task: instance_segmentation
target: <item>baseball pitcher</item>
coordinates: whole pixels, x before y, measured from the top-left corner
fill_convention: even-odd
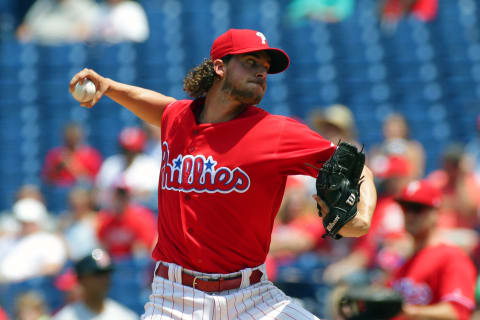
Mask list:
[[[335,145],[299,122],[287,117],[270,114],[257,106],[265,93],[267,75],[284,71],[290,63],[288,55],[282,50],[270,47],[265,36],[256,30],[230,29],[215,40],[211,48],[210,57],[190,72],[184,80],[184,89],[195,100],[179,100],[145,89],[120,83],[103,77],[92,70],[84,69],[73,77],[69,86],[72,93],[77,82],[87,78],[95,84],[96,90],[94,98],[80,105],[91,108],[104,94],[131,111],[146,122],[161,127],[163,152],[158,192],[158,242],[153,252],[157,265],[152,286],[153,292],[145,306],[144,320],[177,319],[317,319],[268,281],[264,263],[269,247],[274,218],[279,208],[285,188],[287,176],[300,174],[318,177],[316,199],[328,235],[334,238],[362,236],[367,232],[376,201],[376,193],[371,172],[364,164],[364,154],[345,142]]]

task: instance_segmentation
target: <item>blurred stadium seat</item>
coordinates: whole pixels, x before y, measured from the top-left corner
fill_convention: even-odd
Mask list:
[[[57,290],[54,285],[54,278],[50,277],[38,277],[17,283],[5,284],[0,285],[0,306],[13,318],[15,307],[15,302],[21,294],[33,291],[40,294],[45,301],[49,310],[52,311],[56,310],[63,305],[64,301],[63,293]]]

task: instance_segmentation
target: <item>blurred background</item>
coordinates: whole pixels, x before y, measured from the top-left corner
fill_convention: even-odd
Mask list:
[[[438,182],[455,201],[457,187],[449,189],[451,166],[463,174],[455,176],[455,184],[471,191],[466,224],[455,223],[455,227],[469,230],[460,236],[474,259],[477,244],[479,196],[480,150],[480,4],[474,0],[329,0],[138,0],[0,0],[0,212],[0,304],[11,319],[15,319],[15,304],[25,292],[35,292],[49,315],[67,302],[77,283],[71,273],[73,263],[97,246],[106,247],[118,265],[112,276],[110,296],[140,315],[149,293],[152,267],[149,251],[154,241],[154,223],[134,224],[128,215],[143,214],[146,221],[153,221],[156,211],[156,180],[161,158],[158,130],[142,123],[132,114],[105,97],[91,110],[81,108],[68,92],[68,84],[74,74],[86,67],[115,80],[155,90],[177,98],[188,98],[183,90],[183,76],[207,57],[213,40],[229,28],[257,29],[264,33],[270,45],[284,49],[292,60],[286,72],[269,77],[267,94],[259,105],[272,113],[295,117],[335,142],[340,138],[352,141],[365,148],[371,169],[384,172],[386,163],[398,169],[391,155],[399,155],[407,159],[409,170],[400,174],[412,179],[428,177]],[[307,242],[293,247],[280,245],[295,238],[286,236],[288,227],[277,227],[272,242],[272,276],[287,293],[297,296],[317,315],[326,316],[325,301],[330,285],[321,276],[328,266],[346,256],[354,244],[326,244],[317,230],[306,230],[307,218],[297,223]],[[26,237],[25,224],[38,224],[36,228],[57,238],[66,246],[44,254],[57,256],[40,275],[24,270],[24,274],[10,275],[2,270],[20,263],[38,264],[47,258],[27,259],[19,254],[13,258],[9,255],[19,237]],[[311,203],[312,183],[299,178],[289,183],[278,225],[286,225],[306,211],[316,213]],[[39,252],[32,243],[14,251]],[[17,206],[24,199],[35,199],[34,207]],[[121,223],[111,222],[121,216]]]

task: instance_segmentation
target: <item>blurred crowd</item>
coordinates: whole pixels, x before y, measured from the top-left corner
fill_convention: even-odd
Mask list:
[[[274,227],[269,262],[272,277],[279,282],[292,281],[316,283],[320,286],[327,285],[331,287],[368,285],[391,286],[391,281],[422,248],[439,248],[443,245],[458,248],[468,257],[464,265],[459,258],[451,258],[459,266],[459,271],[469,275],[470,292],[475,286],[475,272],[480,266],[479,246],[480,216],[480,177],[478,169],[478,137],[467,144],[454,142],[446,147],[436,169],[429,173],[425,173],[425,152],[422,144],[410,137],[408,123],[402,115],[397,113],[386,116],[383,125],[383,142],[366,150],[368,166],[374,171],[378,195],[378,201],[369,232],[366,236],[355,239],[337,241],[322,237],[324,230],[310,196],[315,192],[314,179],[296,176],[289,177],[284,199]],[[362,147],[356,138],[355,122],[352,114],[346,106],[335,105],[313,111],[310,119],[312,127],[333,142],[348,141]],[[420,187],[418,191],[422,198],[406,197],[405,192],[420,182],[428,187]],[[339,319],[329,304],[323,310],[333,319]],[[448,260],[448,250],[442,249],[439,256]],[[439,278],[446,277],[437,270],[432,272]],[[426,273],[430,266],[426,263],[421,267]],[[429,211],[423,209],[431,209],[431,222],[426,218]],[[480,134],[480,115],[477,128]],[[419,238],[423,242],[419,248]],[[440,258],[436,257],[432,263]]]
[[[62,304],[53,310],[42,291],[28,291],[15,298],[14,319],[49,319],[54,312],[58,315],[52,319],[73,319],[73,313],[81,320],[102,312],[111,312],[112,319],[134,319],[139,317],[107,296],[116,263],[134,259],[150,259],[150,252],[156,240],[157,189],[162,153],[160,129],[148,125],[123,128],[117,139],[118,153],[108,157],[88,144],[83,127],[76,123],[65,124],[62,145],[53,146],[44,159],[42,174],[43,183],[65,197],[57,200],[66,204],[61,211],[51,211],[40,186],[26,184],[18,190],[14,205],[6,212],[0,213],[0,287],[45,277],[52,279],[53,285],[63,296]],[[401,113],[384,116],[382,142],[365,150],[368,165],[375,173],[378,195],[378,202],[369,234],[361,238],[336,241],[323,237],[324,229],[312,196],[315,192],[315,179],[302,176],[289,177],[282,205],[275,221],[267,267],[270,278],[289,294],[300,297],[308,305],[308,288],[326,288],[310,308],[314,312],[336,319],[335,311],[326,303],[330,289],[345,285],[387,285],[416,252],[417,238],[411,228],[417,223],[409,212],[415,209],[402,204],[405,188],[412,182],[425,181],[439,191],[440,195],[424,191],[426,202],[436,203],[432,223],[426,226],[428,237],[422,240],[432,246],[445,245],[459,248],[478,271],[480,267],[480,115],[477,124],[478,135],[468,143],[453,142],[445,149],[434,171],[425,172],[426,154],[423,144],[409,136],[409,124]],[[125,41],[143,42],[149,37],[148,21],[139,2],[127,0],[35,0],[16,29],[16,37],[23,42],[33,41],[45,44],[82,41],[120,42]],[[332,142],[347,141],[364,148],[358,139],[354,116],[347,106],[337,105],[315,108],[306,121],[315,130]],[[437,0],[410,1],[387,0],[378,2],[383,27],[391,31],[402,16],[411,15],[423,21],[430,21],[436,14]],[[295,20],[306,16],[326,22],[338,22],[352,13],[353,1],[298,1],[291,1],[290,14]],[[0,309],[0,320],[9,318]],[[150,271],[153,264],[145,264]],[[480,302],[480,291],[475,299]]]
[[[68,43],[82,41],[97,41],[113,43],[124,41],[144,42],[149,36],[149,27],[146,14],[140,3],[132,0],[38,0],[30,1],[30,6],[25,8],[21,7],[18,11],[26,10],[26,12],[19,12],[15,34],[18,40],[22,42],[34,41],[38,43],[52,45],[62,43]]]
[[[447,147],[436,170],[425,174],[425,153],[422,145],[408,136],[409,127],[404,117],[397,113],[385,116],[382,143],[366,150],[368,166],[375,172],[378,195],[378,203],[368,235],[357,239],[332,240],[324,237],[324,229],[311,196],[315,193],[315,179],[303,176],[289,176],[282,205],[275,222],[267,265],[270,279],[279,284],[297,283],[332,288],[341,285],[377,284],[385,285],[415,251],[414,241],[408,231],[405,209],[396,199],[409,183],[420,180],[427,181],[441,193],[441,203],[435,213],[435,224],[429,234],[428,243],[433,245],[446,244],[458,247],[479,267],[480,183],[478,136],[469,144],[454,143]],[[51,212],[39,187],[34,185],[24,185],[18,191],[16,201],[11,210],[0,215],[0,283],[15,283],[46,276],[61,279],[72,275],[72,266],[101,248],[114,261],[139,258],[150,259],[150,251],[156,240],[156,193],[161,160],[160,129],[149,125],[123,128],[118,137],[118,153],[104,158],[101,151],[88,145],[81,126],[75,123],[67,123],[63,132],[63,144],[52,148],[45,157],[42,178],[49,188],[61,189],[66,196],[67,207],[62,212]],[[308,120],[311,127],[333,142],[347,141],[363,147],[356,137],[355,119],[347,106],[337,105],[314,109]],[[78,293],[81,282],[73,271],[73,278],[65,288],[65,279],[57,289],[65,293],[65,303],[79,302],[84,295]],[[19,298],[18,303],[30,304],[42,294],[29,291],[27,296]],[[329,306],[323,306],[317,313],[325,313]],[[38,309],[47,314],[47,304]],[[477,128],[480,134],[480,115]]]
[[[60,190],[66,195],[66,208],[60,212],[50,211],[39,186],[25,185],[18,190],[16,201],[11,210],[0,215],[0,283],[6,284],[46,276],[61,276],[70,270],[71,265],[90,255],[95,249],[103,248],[112,260],[122,260],[135,258],[149,258],[156,239],[156,195],[161,159],[159,128],[151,127],[126,127],[120,133],[118,139],[119,153],[103,159],[101,152],[86,144],[82,127],[77,124],[70,123],[65,126],[62,145],[52,148],[45,157],[42,177],[48,188]],[[74,290],[71,285],[67,291]]]

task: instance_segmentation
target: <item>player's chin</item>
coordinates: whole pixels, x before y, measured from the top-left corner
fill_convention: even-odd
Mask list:
[[[242,104],[247,105],[255,105],[259,103],[262,99],[264,95],[265,91],[264,91],[263,87],[255,84],[255,85],[244,87],[241,89],[234,90],[232,91],[232,95],[235,99],[236,100]]]
[[[250,92],[249,94],[245,94],[240,96],[237,96],[237,100],[242,104],[247,105],[256,105],[260,103],[263,97],[263,92]]]
[[[421,228],[417,227],[416,227],[413,225],[409,225],[409,226],[405,228],[407,232],[411,235],[415,237],[415,236],[419,236],[417,235],[421,234],[421,230],[422,232]]]
[[[253,97],[249,99],[245,99],[242,103],[248,105],[256,105],[260,103],[263,97],[263,93],[262,95],[258,95],[254,96]]]

